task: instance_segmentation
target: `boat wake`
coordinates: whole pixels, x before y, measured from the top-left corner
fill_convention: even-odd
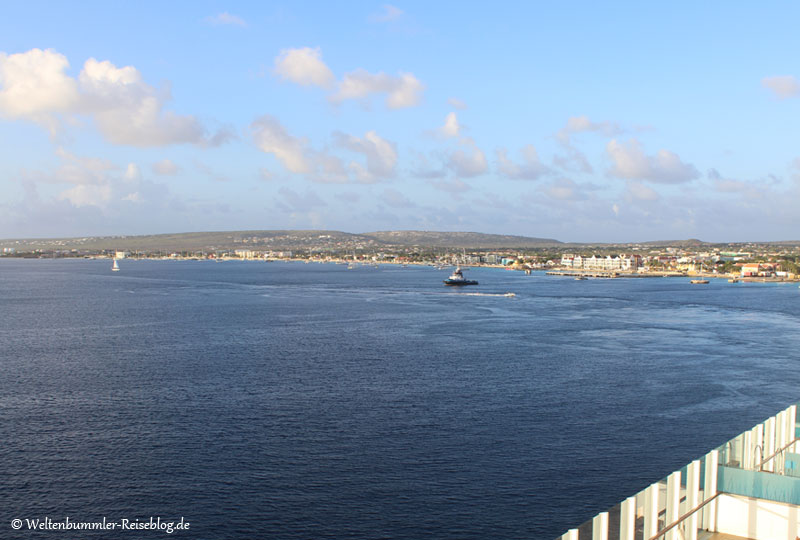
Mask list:
[[[490,293],[470,292],[465,293],[459,293],[459,295],[475,296],[492,297],[514,297],[517,295],[511,292],[503,293]]]

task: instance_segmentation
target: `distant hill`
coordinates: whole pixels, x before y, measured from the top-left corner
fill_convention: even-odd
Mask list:
[[[473,248],[483,249],[549,247],[561,245],[560,241],[553,239],[508,235],[501,235],[470,232],[405,231],[382,231],[378,232],[365,233],[361,236],[374,238],[386,244],[393,245],[431,247]]]
[[[289,250],[344,251],[367,251],[396,248],[445,249],[482,249],[486,250],[547,248],[574,249],[629,249],[633,247],[702,249],[727,245],[744,247],[752,243],[710,243],[695,239],[622,243],[564,243],[555,239],[510,235],[487,234],[472,232],[412,231],[379,231],[359,234],[328,230],[244,230],[177,233],[150,235],[31,239],[0,239],[0,248],[14,248],[17,252],[78,250],[82,251],[123,250],[135,252],[226,251],[240,249],[284,251]],[[800,241],[764,242],[759,244],[778,246],[798,246]]]
[[[20,251],[45,250],[96,250],[163,251],[167,252],[180,251],[249,249],[258,250],[289,250],[312,249],[326,250],[377,249],[390,247],[451,248],[473,248],[478,249],[547,247],[561,244],[558,240],[465,232],[392,231],[358,234],[326,230],[248,230],[243,231],[201,232],[149,235],[36,239],[0,240],[0,247],[13,247]]]
[[[712,243],[707,242],[697,239],[687,239],[685,240],[652,241],[638,243],[640,245],[644,245],[656,247],[664,247],[668,246],[675,247],[697,247],[707,245],[712,245]]]

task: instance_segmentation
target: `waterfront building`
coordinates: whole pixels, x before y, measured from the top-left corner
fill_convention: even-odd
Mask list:
[[[607,512],[602,512],[582,525],[563,534],[559,540],[795,540],[800,536],[800,426],[797,422],[797,403],[763,422],[620,503]]]
[[[742,265],[741,270],[741,277],[753,277],[757,276],[762,277],[771,277],[774,273],[774,267],[772,264],[762,263],[747,263]]]
[[[573,269],[605,271],[637,271],[642,262],[641,256],[637,255],[626,255],[599,257],[593,255],[590,257],[583,257],[580,255],[566,254],[562,256],[561,263],[562,266]]]

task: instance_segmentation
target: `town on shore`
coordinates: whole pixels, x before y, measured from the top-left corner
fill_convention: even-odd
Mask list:
[[[358,265],[379,265],[384,264],[448,266],[454,265],[503,267],[519,271],[546,271],[550,274],[609,278],[628,277],[689,276],[699,278],[726,278],[730,281],[800,281],[800,242],[711,244],[695,240],[621,244],[567,244],[549,239],[469,233],[446,233],[411,231],[354,234],[331,231],[244,231],[223,233],[186,233],[173,235],[98,237],[60,239],[0,240],[0,258],[116,258],[186,260],[296,261]]]

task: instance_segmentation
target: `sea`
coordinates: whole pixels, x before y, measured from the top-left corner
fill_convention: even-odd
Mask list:
[[[444,287],[449,271],[420,266],[361,266],[292,262],[121,260],[121,272],[111,272],[110,260],[38,260],[0,259],[0,538],[343,539],[553,539],[798,400],[800,396],[800,290],[796,284],[732,283],[689,284],[689,278],[583,279],[469,267],[464,275],[481,283],[474,287]],[[112,531],[29,530],[37,524],[66,522],[116,524]],[[162,524],[182,522],[190,527],[166,533]]]

